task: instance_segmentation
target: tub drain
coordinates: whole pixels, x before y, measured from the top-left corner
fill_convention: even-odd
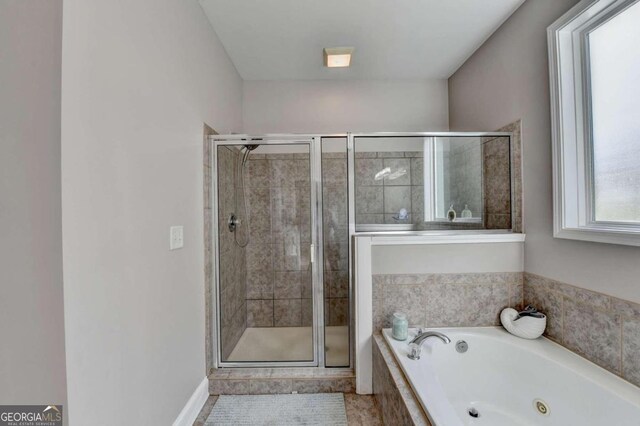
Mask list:
[[[535,399],[537,400],[534,400],[534,406],[540,415],[545,415],[545,416],[549,415],[549,408],[547,404],[543,401],[539,399]]]
[[[478,418],[480,415],[477,409],[473,408],[469,408],[468,411],[469,416],[470,416],[474,418]]]

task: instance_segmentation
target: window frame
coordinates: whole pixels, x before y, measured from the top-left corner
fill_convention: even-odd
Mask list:
[[[583,0],[555,22],[547,30],[548,38],[553,152],[554,226],[554,237],[617,244],[640,246],[640,223],[595,220],[595,202],[593,160],[593,136],[592,129],[589,34],[602,25],[640,0]]]

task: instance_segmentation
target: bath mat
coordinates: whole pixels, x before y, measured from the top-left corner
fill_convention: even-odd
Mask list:
[[[332,393],[328,394],[291,394],[269,395],[221,395],[216,402],[211,413],[204,426],[243,425],[317,425],[346,426],[347,422],[344,395],[340,393]]]

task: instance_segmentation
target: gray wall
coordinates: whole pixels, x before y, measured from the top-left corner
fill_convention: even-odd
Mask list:
[[[196,0],[134,0],[124,3],[99,0],[64,0],[62,80],[62,184],[65,321],[69,414],[72,425],[171,424],[205,376],[205,318],[203,198],[203,121],[222,134],[241,130],[242,82]],[[169,251],[169,226],[184,225],[184,249]],[[96,415],[96,403],[111,408],[107,416]]]
[[[62,0],[3,0],[0,4],[0,231],[2,242],[0,246],[0,377],[0,404],[66,404],[62,263],[60,153],[60,88]]]
[[[343,133],[349,131],[448,131],[447,82],[443,79],[426,80],[312,80],[290,81],[245,81],[243,87],[243,131],[247,133]]]
[[[525,230],[527,234],[525,264],[525,270],[565,282],[637,302],[640,301],[640,286],[637,281],[640,274],[640,248],[556,239],[552,237],[552,168],[546,27],[576,3],[576,0],[529,0],[449,79],[450,109],[450,126],[452,130],[494,130],[522,117]]]

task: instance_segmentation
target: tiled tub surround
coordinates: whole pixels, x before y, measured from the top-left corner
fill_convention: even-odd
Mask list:
[[[404,375],[393,354],[380,334],[376,333],[373,337],[373,392],[381,412],[384,424],[389,425],[431,425],[411,387]]]
[[[407,314],[410,326],[434,327],[484,326],[499,325],[499,313],[505,307],[521,307],[523,298],[523,276],[521,272],[494,272],[492,273],[473,273],[451,274],[441,273],[404,275],[400,274],[386,275],[373,275],[373,327],[374,333],[391,326],[391,317],[394,312],[403,312]]]
[[[238,149],[232,147],[218,147],[218,205],[219,265],[221,322],[220,326],[222,354],[223,359],[227,358],[240,338],[247,326],[246,304],[245,299],[247,275],[246,260],[247,250],[238,246],[234,240],[234,234],[228,231],[227,221],[231,213],[235,213],[235,200],[238,183],[234,171],[236,165]],[[240,234],[239,239],[244,238],[244,234]]]
[[[560,344],[632,383],[640,387],[640,304],[620,299],[600,293],[594,292],[530,273],[524,273],[524,304],[532,304],[549,316],[545,335]]]

